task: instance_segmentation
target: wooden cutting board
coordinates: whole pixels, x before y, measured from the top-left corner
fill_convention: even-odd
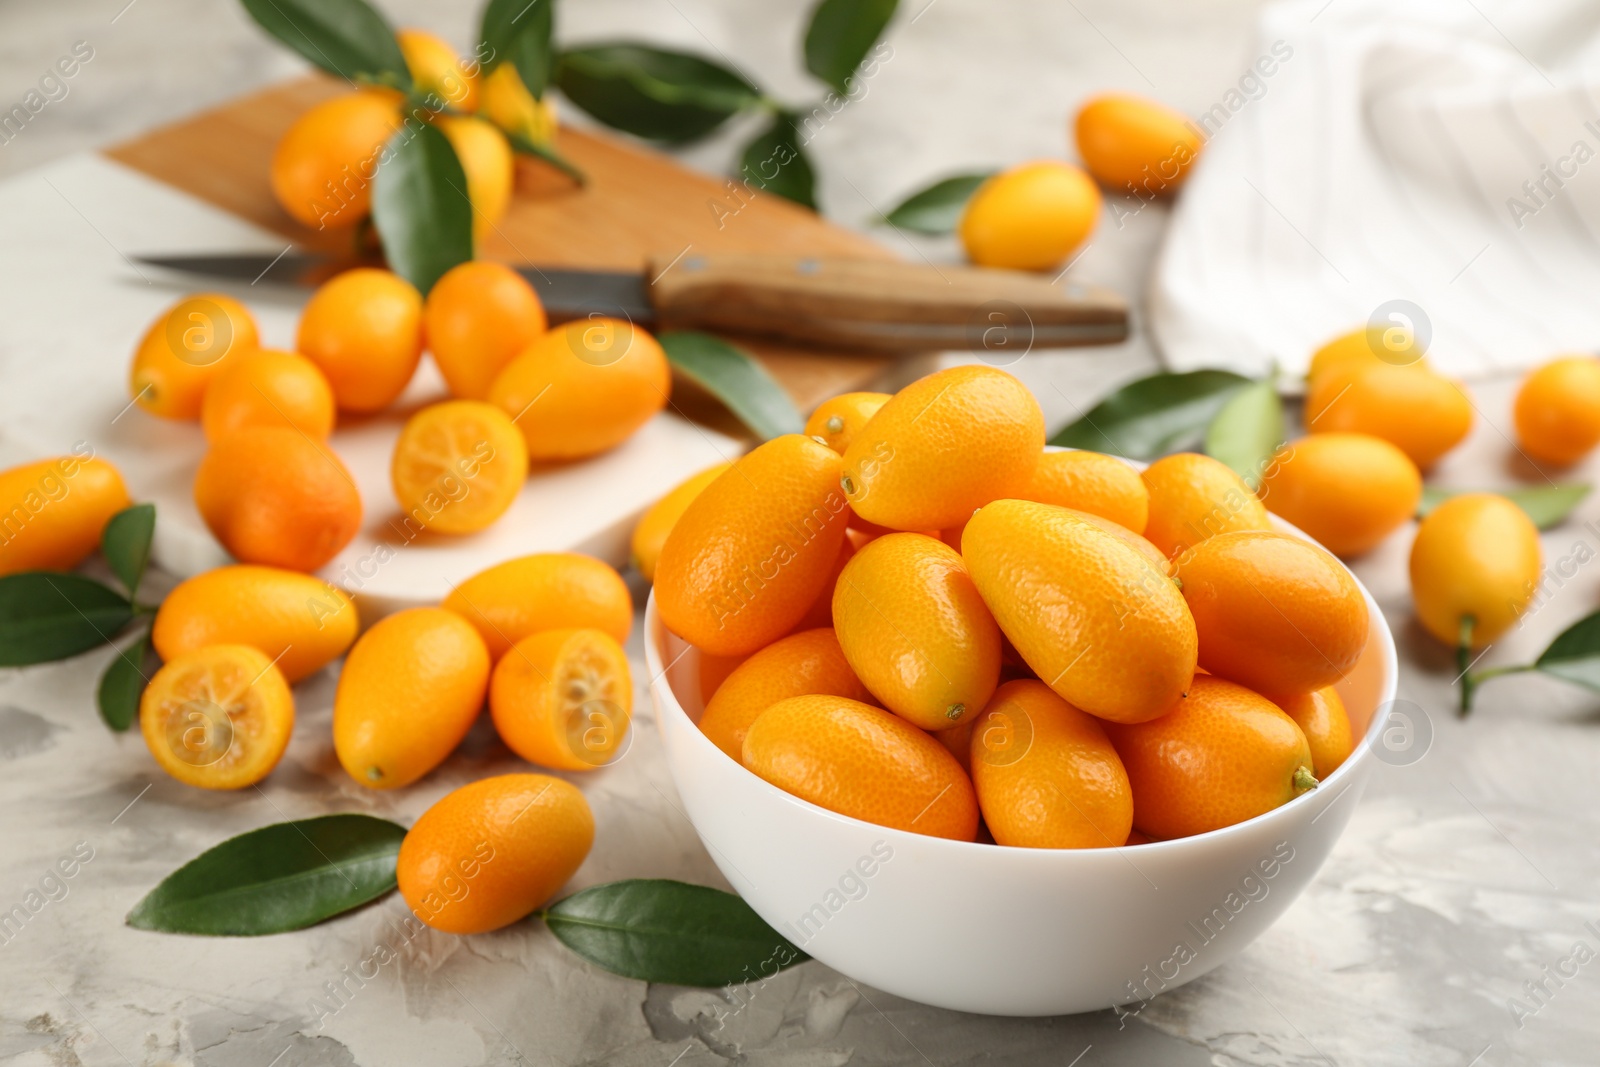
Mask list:
[[[884,247],[784,199],[690,170],[669,158],[611,136],[563,126],[556,148],[587,174],[583,187],[541,162],[519,158],[515,196],[507,214],[479,251],[486,258],[575,268],[641,270],[651,255],[751,252],[878,259],[894,258]],[[292,122],[310,106],[350,90],[335,79],[314,75],[263,90],[112,147],[106,156],[306,247],[338,253],[348,247],[349,233],[316,232],[299,224],[281,209],[269,190],[269,163],[276,143]],[[737,337],[738,344],[757,355],[789,392],[802,412],[838,392],[865,388],[884,374],[891,362],[883,356],[811,350]],[[683,413],[734,434],[739,430],[715,402],[681,379],[674,384],[674,404]]]

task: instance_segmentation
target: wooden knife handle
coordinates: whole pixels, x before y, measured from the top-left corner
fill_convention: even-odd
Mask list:
[[[1107,290],[1074,283],[1052,284],[1047,276],[1001,270],[866,260],[691,253],[676,261],[656,256],[649,265],[650,295],[662,327],[700,328],[776,337],[808,344],[878,352],[908,352],[960,349],[991,350],[1117,343],[1127,336],[1127,306],[1120,296]]]

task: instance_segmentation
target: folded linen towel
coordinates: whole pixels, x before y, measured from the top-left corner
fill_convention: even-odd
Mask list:
[[[1263,9],[1254,54],[1264,58],[1195,123],[1210,140],[1175,208],[1150,290],[1150,320],[1163,359],[1175,371],[1211,365],[1261,375],[1275,363],[1288,379],[1302,374],[1315,346],[1363,323],[1415,327],[1437,369],[1464,379],[1520,369],[1562,352],[1600,350],[1600,4],[1578,0],[1401,0],[1286,0]]]

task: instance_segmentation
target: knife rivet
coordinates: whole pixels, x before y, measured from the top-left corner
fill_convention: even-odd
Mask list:
[[[796,267],[798,273],[808,275],[819,273],[821,269],[821,265],[820,261],[814,258],[805,258],[797,262]]]

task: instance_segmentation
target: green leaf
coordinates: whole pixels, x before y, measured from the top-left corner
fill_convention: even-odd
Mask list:
[[[581,186],[587,184],[587,176],[583,171],[555,150],[553,146],[539,144],[531,141],[519,134],[502,129],[502,132],[515,152],[536,157],[565,174]]]
[[[945,235],[955,231],[972,195],[995,172],[991,171],[958,175],[943,179],[910,196],[885,216],[884,221],[900,229],[931,235]]]
[[[1554,639],[1533,665],[1536,670],[1600,692],[1600,611],[1596,611],[1574,623]]]
[[[560,55],[555,81],[571,102],[602,123],[646,139],[669,143],[687,143],[709,134],[732,115],[762,99],[759,90],[735,72],[694,55],[629,43],[610,43],[568,50]]]
[[[305,928],[381,896],[396,887],[396,859],[406,829],[392,822],[362,814],[336,814],[271,825],[237,836],[207,850],[169,875],[126,916],[128,925],[142,929],[219,936],[255,936]]]
[[[151,649],[150,633],[147,629],[131,645],[120,651],[101,676],[97,691],[97,703],[102,718],[111,729],[119,732],[127,730],[138,716],[140,699],[149,679],[144,669]]]
[[[1451,489],[1425,485],[1418,508],[1418,518],[1424,518],[1439,505],[1452,497],[1471,492],[1491,492],[1505,497],[1521,507],[1539,529],[1544,530],[1559,524],[1590,492],[1591,486],[1584,484],[1564,484],[1507,489],[1479,490]]]
[[[740,174],[744,181],[755,188],[778,195],[815,211],[815,173],[796,135],[797,130],[795,116],[781,112],[776,114],[769,128],[755,137],[746,147],[742,156]]]
[[[0,578],[0,666],[19,666],[65,659],[109,642],[134,616],[134,607],[128,599],[100,582],[76,574],[36,571],[15,574]]]
[[[512,62],[527,89],[536,99],[540,99],[550,81],[555,61],[552,45],[554,0],[490,0],[483,10],[480,35],[484,50],[490,57],[484,64],[483,73],[487,74],[504,61]]]
[[[1080,419],[1057,432],[1048,442],[1053,445],[1088,449],[1148,460],[1173,450],[1194,445],[1220,409],[1232,395],[1252,380],[1224,370],[1207,369],[1180,373],[1163,372],[1128,383],[1110,394]]]
[[[413,82],[392,28],[379,12],[363,0],[241,0],[246,11],[266,31],[318,67],[351,82],[366,81],[382,83],[409,92]]]
[[[524,85],[535,99],[541,99],[553,76],[556,60],[552,42],[553,28],[553,3],[549,0],[542,0],[530,13],[530,26],[512,39],[510,57]]]
[[[804,42],[806,67],[814,75],[831,86],[840,95],[850,94],[850,80],[896,11],[897,0],[821,0],[814,9]]]
[[[1285,439],[1285,423],[1282,405],[1272,381],[1258,381],[1245,386],[1232,393],[1207,427],[1204,442],[1204,453],[1230,466],[1253,489],[1258,488],[1267,463]]]
[[[147,503],[134,505],[112,516],[103,529],[101,540],[101,550],[112,570],[122,582],[130,598],[135,597],[149,560],[155,524],[155,505]]]
[[[695,331],[666,331],[656,338],[674,367],[723,402],[743,423],[764,440],[803,429],[804,421],[788,395],[765,368],[740,349],[708,334]]]
[[[389,266],[426,296],[436,280],[452,267],[473,258],[472,214],[464,171],[448,139],[437,127],[410,119],[389,140],[373,181],[372,214]]]
[[[543,915],[553,934],[579,956],[612,973],[646,981],[690,986],[713,987],[761,979],[809,957],[770,927],[738,896],[711,888],[668,880],[642,879],[609,883],[578,892],[552,905]]]

